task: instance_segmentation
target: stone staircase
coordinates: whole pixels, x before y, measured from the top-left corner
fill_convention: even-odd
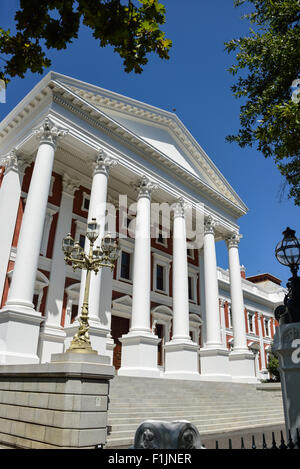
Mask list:
[[[250,384],[217,383],[211,382],[125,377],[116,376],[110,384],[110,400],[108,416],[108,423],[111,427],[111,433],[108,437],[106,448],[118,448],[132,445],[137,427],[145,420],[187,420],[194,424],[202,435],[231,431],[254,427],[283,424],[284,419],[281,390],[265,391],[256,389],[256,385]]]

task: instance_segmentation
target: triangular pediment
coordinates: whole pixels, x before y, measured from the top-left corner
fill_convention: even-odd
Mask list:
[[[61,84],[86,102],[98,109],[115,123],[119,124],[122,129],[127,129],[130,134],[134,135],[161,155],[163,155],[177,167],[181,168],[190,175],[199,180],[217,194],[231,202],[243,212],[247,213],[247,208],[239,197],[202,148],[175,114],[101,88],[61,75],[53,73],[52,75],[56,82]]]
[[[185,181],[197,193],[202,195],[204,199],[223,207],[236,217],[243,215],[248,209],[202,148],[175,114],[136,100],[55,72],[50,71],[4,120],[0,127],[0,142],[7,138],[8,134],[26,118],[26,113],[51,94],[53,100],[94,125],[109,133],[112,138],[120,139],[125,143],[164,170],[172,174],[181,181]]]
[[[194,161],[186,151],[181,147],[179,142],[171,129],[164,125],[159,125],[141,118],[134,117],[127,114],[103,107],[104,106],[99,106],[104,112],[121,125],[125,127],[139,137],[162,153],[169,157],[174,163],[179,165],[212,187],[216,189],[215,183],[211,180],[205,174],[198,166],[197,161]]]

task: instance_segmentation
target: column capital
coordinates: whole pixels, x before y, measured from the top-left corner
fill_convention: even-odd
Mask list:
[[[61,128],[59,127],[47,117],[39,127],[33,130],[34,133],[40,142],[41,143],[46,143],[53,146],[55,148],[56,148],[57,140],[67,135],[69,131],[68,130],[68,129]]]
[[[66,173],[63,173],[62,178],[62,189],[63,193],[68,194],[66,195],[74,196],[74,193],[78,188],[79,190],[80,182],[78,179],[72,178]]]
[[[215,230],[217,225],[216,219],[215,221],[211,215],[210,215],[206,217],[204,223],[204,234],[215,234]]]
[[[142,177],[138,183],[133,185],[134,188],[138,194],[138,198],[145,197],[151,199],[152,191],[158,189],[158,185],[152,182],[151,182],[149,178],[145,176],[142,176]]]
[[[31,164],[32,160],[32,158],[27,157],[23,157],[23,158],[20,156],[15,148],[13,148],[8,154],[0,158],[0,166],[4,166],[5,167],[5,171],[13,170],[17,172],[24,173],[26,168]]]
[[[237,232],[233,232],[227,237],[225,239],[226,244],[228,248],[237,247],[238,247],[238,245],[243,236]]]
[[[181,197],[179,197],[176,202],[175,202],[171,205],[171,209],[172,209],[174,214],[174,218],[175,218],[179,217],[184,218],[185,214],[185,209],[186,209],[188,205],[185,200]]]
[[[103,173],[107,175],[108,177],[109,171],[110,169],[118,164],[118,160],[107,155],[105,151],[103,149],[99,149],[96,156],[95,160],[93,163],[94,170],[94,174],[97,173]]]

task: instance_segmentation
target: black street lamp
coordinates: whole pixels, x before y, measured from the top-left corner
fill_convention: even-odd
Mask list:
[[[282,324],[297,322],[300,322],[300,277],[297,276],[297,272],[300,264],[300,240],[295,237],[295,230],[293,230],[288,227],[283,233],[284,237],[283,240],[278,243],[275,249],[275,255],[278,261],[282,264],[289,267],[292,273],[292,277],[288,280],[287,284],[288,292],[285,296],[283,305],[278,306],[275,310],[275,318]]]

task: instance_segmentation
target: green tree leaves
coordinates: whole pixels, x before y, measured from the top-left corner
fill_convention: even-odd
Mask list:
[[[165,7],[157,0],[138,0],[134,1],[108,0],[32,0],[20,0],[20,9],[16,13],[15,17],[17,33],[13,36],[10,32],[0,28],[0,57],[3,53],[5,57],[5,65],[0,68],[0,78],[9,81],[10,77],[19,76],[23,78],[27,70],[40,73],[52,64],[41,47],[43,43],[47,49],[65,49],[67,45],[77,38],[81,21],[92,30],[94,38],[98,40],[100,47],[113,46],[115,51],[122,57],[125,71],[139,73],[143,72],[143,67],[148,61],[147,55],[153,52],[163,59],[169,59],[169,53],[172,43],[159,28],[165,23]]]
[[[250,29],[249,36],[231,40],[224,45],[229,53],[236,53],[236,62],[229,70],[232,75],[237,77],[237,81],[231,88],[235,97],[243,99],[244,103],[241,107],[240,118],[240,129],[237,135],[231,135],[227,137],[227,141],[236,142],[242,147],[257,144],[258,150],[262,152],[265,157],[273,157],[278,168],[290,186],[289,197],[294,198],[295,204],[300,206],[300,103],[293,102],[291,87],[294,80],[300,77],[300,2],[293,0],[235,0],[235,5],[239,6],[246,3],[253,4],[254,10],[245,16],[255,27]]]

